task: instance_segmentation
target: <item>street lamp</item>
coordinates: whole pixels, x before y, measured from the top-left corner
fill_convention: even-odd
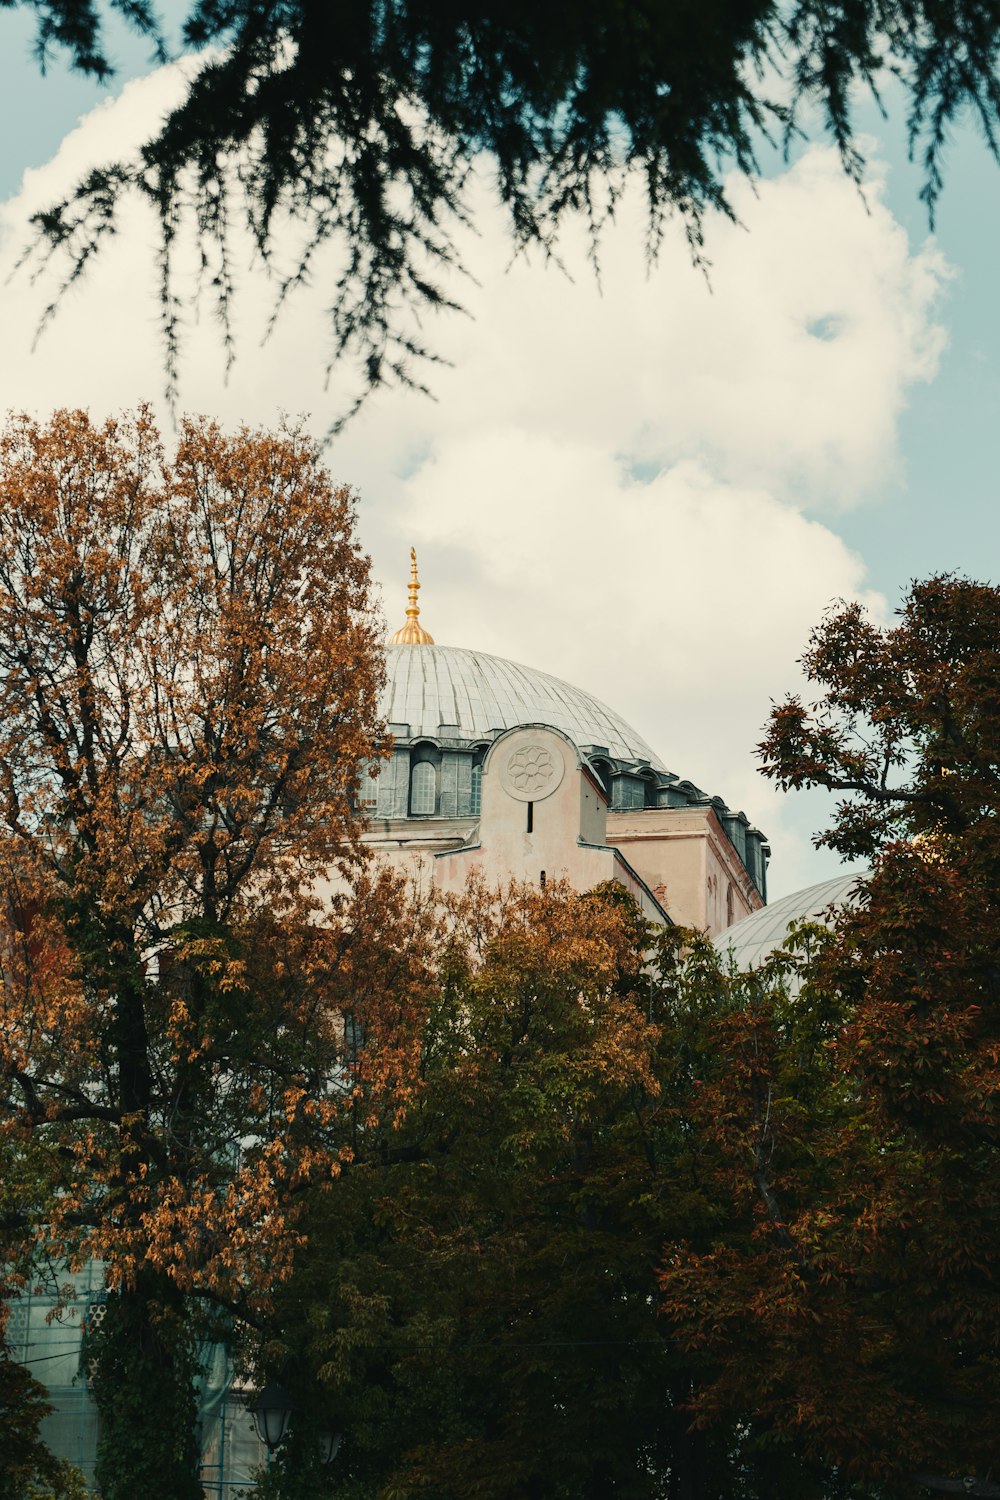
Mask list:
[[[292,1412],[292,1399],[287,1390],[277,1382],[271,1381],[263,1389],[249,1408],[259,1438],[265,1445],[269,1453],[273,1453],[280,1444],[286,1434]]]
[[[319,1430],[319,1456],[321,1465],[326,1466],[330,1464],[338,1453],[342,1439],[342,1435],[331,1422],[327,1421]]]
[[[293,1412],[293,1402],[290,1393],[279,1382],[270,1381],[248,1407],[258,1436],[270,1455],[274,1453],[286,1435]],[[320,1464],[324,1467],[332,1463],[341,1446],[342,1435],[331,1419],[326,1419],[318,1429],[318,1449]]]

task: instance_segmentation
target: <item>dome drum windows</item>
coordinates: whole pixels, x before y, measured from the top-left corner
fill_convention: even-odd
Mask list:
[[[479,818],[481,814],[483,764],[490,747],[489,743],[472,746],[471,751],[460,757],[459,772],[458,803],[459,815]]]
[[[433,742],[422,742],[413,746],[410,752],[409,787],[408,815],[420,817],[434,816],[440,809],[442,752]]]
[[[424,741],[413,746],[407,755],[405,803],[395,816],[448,818],[480,816],[482,763],[489,746],[463,747],[459,749],[442,748],[432,741]]]
[[[411,766],[410,783],[409,812],[410,816],[433,816],[437,810],[437,769],[430,760],[420,760]]]
[[[458,816],[460,807],[463,803],[467,806],[469,797],[468,778],[468,757],[451,751],[444,751],[441,756],[439,776],[438,816],[452,818]],[[464,778],[465,784],[464,789],[461,783]]]
[[[663,807],[685,808],[691,805],[692,799],[679,785],[672,784],[665,786],[660,786],[658,793],[658,806]]]
[[[362,812],[371,815],[377,811],[379,800],[379,777],[372,775],[370,768],[364,772],[359,779],[357,794],[357,804]]]
[[[612,796],[612,811],[628,811],[642,809],[655,804],[656,788],[646,777],[634,773],[620,772],[613,775]]]
[[[409,751],[399,749],[397,744],[388,760],[381,764],[379,775],[372,791],[368,790],[366,782],[362,777],[359,799],[375,794],[378,804],[374,808],[361,801],[362,810],[370,816],[389,819],[408,816],[410,759]]]
[[[713,799],[726,833],[743,863],[747,865],[747,837],[748,821],[743,814],[732,814],[723,802],[719,810],[719,799]]]
[[[591,769],[595,774],[606,796],[609,806],[612,804],[614,787],[612,766],[605,753],[590,757],[589,762]],[[603,747],[596,748],[603,752]]]

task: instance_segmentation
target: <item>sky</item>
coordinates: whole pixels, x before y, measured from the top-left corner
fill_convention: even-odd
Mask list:
[[[830,808],[821,793],[782,796],[757,775],[753,754],[771,703],[801,685],[797,660],[825,608],[837,598],[856,598],[886,622],[911,579],[947,569],[994,579],[1000,547],[994,476],[999,385],[995,251],[1000,221],[1000,172],[970,125],[955,131],[933,236],[906,148],[899,103],[890,98],[890,121],[862,108],[869,167],[863,195],[846,178],[821,136],[801,144],[791,162],[771,158],[756,191],[736,180],[730,189],[741,223],[708,225],[709,277],[693,269],[681,233],[668,232],[654,270],[644,263],[641,205],[629,202],[603,244],[598,286],[579,235],[566,234],[562,270],[530,257],[513,262],[488,179],[475,184],[476,235],[459,240],[472,279],[458,289],[471,316],[439,318],[427,332],[452,363],[430,372],[434,400],[409,392],[380,392],[325,450],[331,472],[357,489],[360,539],[371,555],[389,629],[402,623],[410,544],[419,549],[424,623],[440,643],[478,648],[540,668],[587,689],[623,714],[676,772],[743,809],[772,840],[771,895],[838,874],[836,857],[811,845]],[[42,78],[31,54],[31,17],[3,11],[0,15],[0,411],[86,405],[96,417],[149,399],[167,428],[153,266],[155,224],[137,204],[126,210],[120,232],[32,348],[56,279],[13,270],[28,235],[26,220],[99,162],[142,140],[183,87],[177,68],[154,70],[145,48],[121,31],[110,35],[120,74],[107,90],[53,65]],[[238,246],[237,363],[228,378],[211,309],[190,304],[181,366],[180,409],[265,427],[298,415],[320,437],[349,397],[343,378],[324,389],[323,269],[262,344],[274,289]]]

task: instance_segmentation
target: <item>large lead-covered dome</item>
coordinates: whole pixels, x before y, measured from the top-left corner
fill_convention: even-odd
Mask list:
[[[437,738],[445,725],[461,740],[489,739],[492,733],[528,723],[542,723],[564,731],[578,747],[601,745],[618,761],[647,760],[653,769],[666,774],[666,769],[656,753],[623,718],[588,693],[553,676],[483,652],[445,646],[400,644],[387,646],[387,683],[380,710],[389,724],[409,726],[409,739]]]

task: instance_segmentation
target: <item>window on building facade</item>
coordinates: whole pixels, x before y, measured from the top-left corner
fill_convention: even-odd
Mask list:
[[[612,796],[612,780],[610,767],[607,761],[596,757],[590,761],[591,768],[596,774],[610,803]]]
[[[646,805],[645,796],[645,785],[641,779],[630,776],[620,776],[618,780],[618,805],[621,810],[632,810],[642,808]]]
[[[473,766],[471,774],[471,815],[479,816],[481,809],[482,766]]]
[[[434,766],[428,762],[419,762],[412,767],[410,786],[410,815],[433,814],[436,809],[436,775]]]

